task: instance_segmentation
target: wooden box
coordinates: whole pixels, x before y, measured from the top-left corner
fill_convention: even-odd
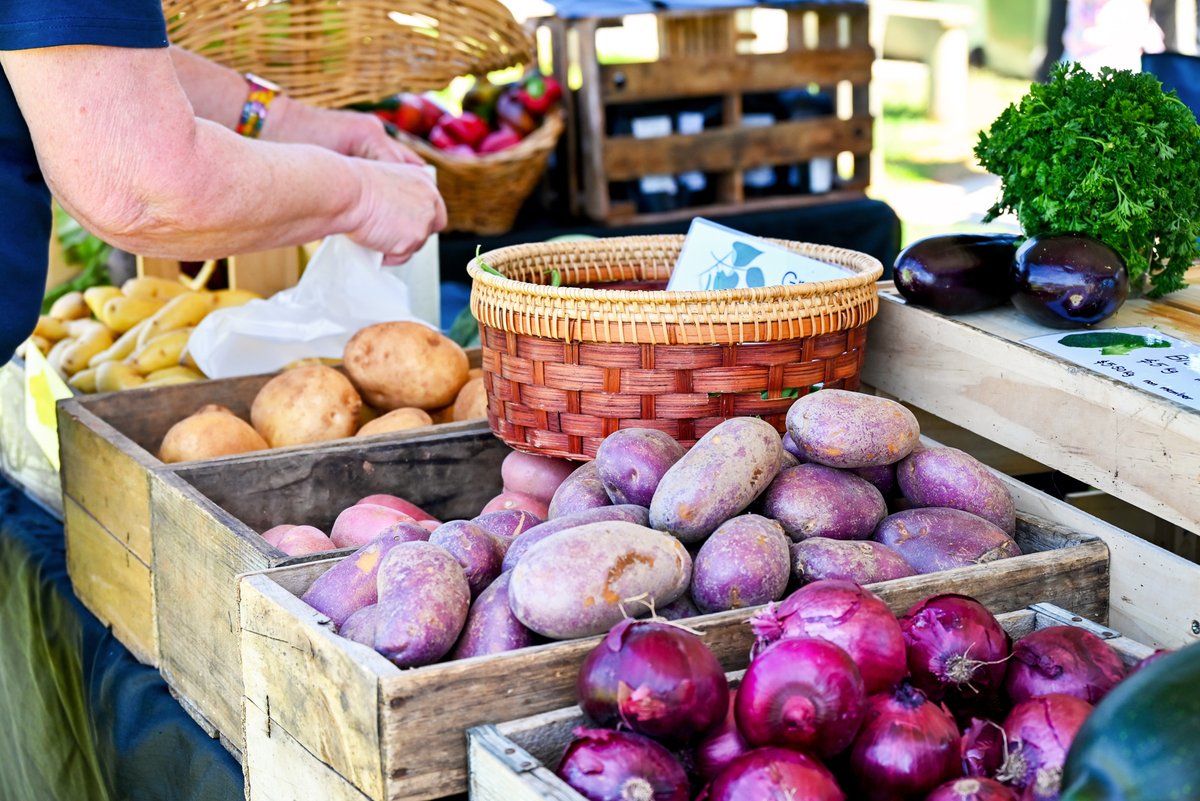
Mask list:
[[[590,725],[577,706],[570,706],[527,718],[473,728],[467,732],[470,773],[470,798],[474,801],[585,801],[584,797],[556,776],[555,770],[577,726]],[[1000,622],[1013,638],[1017,639],[1035,630],[1056,625],[1074,625],[1089,629],[1105,639],[1120,655],[1127,666],[1131,666],[1153,652],[1152,648],[1052,604],[1040,602],[1025,609],[999,615]],[[740,679],[740,674],[730,674],[731,682]]]
[[[333,634],[329,620],[298,599],[311,583],[337,560],[325,560],[244,577],[241,582],[242,664],[245,684],[246,768],[249,801],[298,801],[309,798],[308,782],[316,783],[329,799],[433,799],[467,790],[466,729],[474,725],[520,718],[572,704],[577,667],[600,638],[559,642],[501,654],[401,670],[373,651]],[[1108,610],[1108,551],[1102,542],[1021,512],[1018,539],[1026,555],[977,566],[876,584],[871,587],[899,611],[937,591],[970,593],[997,611],[1012,611],[1040,601],[1052,601],[1099,618]],[[746,621],[755,610],[736,610],[693,618],[688,624],[710,633],[726,669],[743,669],[752,639]]]
[[[224,258],[215,261],[215,270],[223,273],[223,280],[211,282],[214,289],[220,284],[232,289],[241,289],[253,291],[264,297],[269,297],[282,290],[295,286],[301,275],[305,261],[305,252],[302,247],[294,246]],[[136,256],[137,272],[139,276],[152,276],[174,280],[188,275],[185,269],[187,264],[176,260]],[[207,263],[200,270],[207,273]]]
[[[290,558],[263,540],[258,533],[280,523],[308,523],[327,532],[339,512],[368,494],[385,493],[401,495],[441,519],[472,518],[501,488],[500,464],[510,450],[492,435],[484,421],[449,424],[406,432],[401,437],[341,440],[306,449],[280,449],[236,458],[190,463],[154,473],[150,485],[151,528],[154,542],[153,585],[157,623],[160,672],[186,708],[234,753],[243,750],[242,669],[239,646],[238,579],[240,574],[319,560],[322,567],[331,564],[330,556],[346,556],[348,550]]]
[[[784,9],[771,9],[746,7],[699,11],[661,11],[656,13],[657,59],[635,63],[600,63],[596,38],[623,24],[621,17],[541,18],[553,73],[576,87],[564,94],[567,128],[559,150],[571,212],[610,224],[649,223],[734,212],[791,207],[862,196],[869,182],[872,123],[868,102],[874,52],[869,41],[867,3],[792,3]],[[675,192],[666,209],[656,207],[642,191],[652,182],[676,181]],[[760,191],[762,170],[777,174],[774,189]],[[658,117],[657,122],[632,123],[632,119]],[[634,131],[635,123],[655,129]]]

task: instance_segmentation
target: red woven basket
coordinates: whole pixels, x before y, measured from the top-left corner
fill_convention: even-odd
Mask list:
[[[857,251],[793,242],[779,243],[807,256],[846,267],[851,271],[846,279],[775,287],[679,292],[602,288],[605,284],[663,286],[683,244],[683,236],[643,236],[512,246],[482,254],[467,266],[473,281],[471,308],[479,323],[490,428],[505,442],[517,450],[576,459],[592,459],[603,438],[620,428],[644,427],[662,430],[689,446],[723,420],[737,416],[760,416],[783,432],[787,409],[815,385],[856,390],[865,352],[866,325],[879,309],[875,284],[884,270],[878,260]],[[562,286],[550,285],[556,273]]]

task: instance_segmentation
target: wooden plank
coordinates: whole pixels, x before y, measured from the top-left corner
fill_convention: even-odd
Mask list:
[[[115,538],[79,504],[68,497],[64,503],[65,525],[73,533],[66,543],[66,566],[77,597],[101,622],[110,627],[117,640],[127,647],[139,662],[153,666],[158,665],[158,651],[154,612],[154,591],[150,567],[128,548],[127,544]]]
[[[684,208],[666,212],[638,214],[632,206],[620,210],[615,204],[609,219],[604,222],[611,226],[623,225],[633,221],[648,225],[693,218],[698,215],[718,216],[736,213],[798,208],[827,203],[864,199],[866,184],[856,180],[838,184],[843,188],[826,193],[777,196],[746,199],[737,203],[720,203]],[[731,175],[741,174],[735,171]]]
[[[229,284],[231,288],[246,289],[257,293],[265,297],[269,297],[279,291],[295,286],[301,275],[301,247],[293,246],[229,257],[228,265]]]
[[[59,474],[30,434],[25,423],[25,376],[22,362],[18,358],[0,366],[0,472],[56,517],[63,518],[61,479]]]
[[[598,89],[600,85],[599,62],[596,46],[596,32],[599,24],[594,20],[581,20],[576,26],[579,64],[582,80],[582,87],[579,93],[579,123],[577,131],[581,144],[580,149],[583,154],[582,166],[585,207],[589,216],[602,221],[609,216],[609,179],[605,173],[603,146],[606,127],[605,112]]]
[[[846,120],[823,118],[781,122],[765,127],[716,128],[689,135],[676,135],[647,139],[628,137],[611,137],[603,143],[603,171],[607,181],[630,180],[652,174],[685,172],[689,170],[716,172],[753,166],[789,164],[819,156],[836,157],[840,152],[867,153],[871,149],[871,117],[856,117]]]

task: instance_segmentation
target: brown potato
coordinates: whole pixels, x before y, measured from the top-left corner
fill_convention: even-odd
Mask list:
[[[219,407],[204,407],[203,409],[183,419],[170,428],[164,437],[159,454],[161,460],[168,463],[210,458],[267,449],[269,445],[260,434],[246,422],[226,410],[222,411]]]
[[[483,418],[487,418],[487,397],[482,378],[476,378],[470,380],[463,386],[455,400],[452,413],[454,421],[459,421]]]
[[[382,411],[413,407],[429,410],[445,406],[451,403],[467,380],[469,366],[467,354],[460,346],[438,332],[420,323],[398,321],[372,325],[358,331],[348,342],[344,351],[345,369],[365,400]]]
[[[272,447],[324,441],[352,436],[356,432],[362,400],[348,378],[329,366],[314,365],[285,370],[267,382],[257,393],[251,407],[251,424]]]
[[[423,410],[409,407],[394,410],[368,422],[359,429],[356,436],[368,436],[432,425],[433,421],[429,414]]]

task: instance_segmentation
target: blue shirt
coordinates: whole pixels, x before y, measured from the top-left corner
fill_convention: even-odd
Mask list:
[[[0,365],[10,360],[15,348],[34,330],[46,279],[51,218],[50,195],[38,164],[30,135],[6,76],[0,69]],[[0,0],[0,50],[8,51],[78,44],[147,48],[168,46],[161,0]]]

